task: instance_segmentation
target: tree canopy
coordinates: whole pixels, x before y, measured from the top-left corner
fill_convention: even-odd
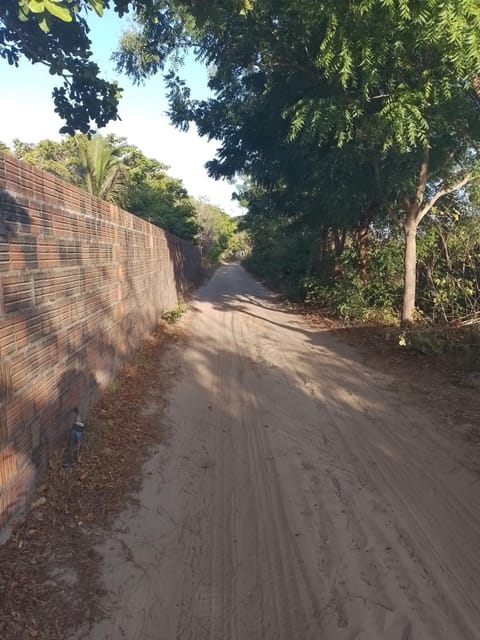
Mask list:
[[[232,218],[218,207],[205,200],[195,200],[194,204],[196,212],[196,219],[198,226],[196,240],[203,256],[212,262],[217,262],[222,254],[229,249],[235,250],[237,244],[236,231],[236,223]]]
[[[209,165],[210,173],[218,177],[243,172],[267,191],[277,211],[297,205],[312,220],[312,212],[324,223],[336,216],[338,223],[359,221],[367,209],[372,217],[390,215],[405,233],[405,294],[402,319],[412,322],[415,296],[416,233],[418,224],[444,195],[463,187],[477,175],[477,150],[480,139],[477,87],[480,70],[480,14],[476,0],[430,0],[421,3],[410,0],[327,0],[321,1],[258,0],[235,11],[231,4],[211,3],[200,12],[198,3],[181,2],[161,4],[165,21],[160,26],[140,17],[140,30],[124,39],[117,63],[137,79],[165,68],[166,54],[190,45],[212,70],[209,84],[215,96],[206,101],[191,101],[189,90],[173,72],[169,73],[171,118],[181,128],[194,121],[202,135],[221,141],[217,157]]]
[[[60,78],[62,83],[52,91],[55,110],[64,122],[61,133],[91,132],[93,127],[102,127],[118,117],[118,103],[121,91],[117,84],[103,80],[98,65],[91,60],[92,54],[89,36],[88,18],[93,10],[101,16],[104,8],[112,5],[121,16],[129,9],[137,10],[137,3],[126,0],[116,0],[112,3],[106,0],[3,0],[0,4],[0,57],[8,64],[18,66],[22,56],[32,63],[46,65],[51,74]],[[142,1],[142,6],[150,3]]]
[[[344,228],[367,230],[370,225],[397,225],[404,237],[404,275],[403,322],[410,323],[414,318],[418,225],[455,191],[462,193],[478,174],[480,67],[480,13],[477,0],[297,0],[213,0],[208,3],[192,0],[152,0],[147,2],[114,0],[112,4],[120,14],[132,8],[139,27],[125,31],[116,56],[118,67],[139,82],[152,73],[163,72],[168,84],[171,120],[180,128],[195,123],[201,135],[219,140],[218,154],[207,166],[214,177],[247,176],[251,188],[243,196],[254,212],[293,222],[308,234],[331,228],[341,249]],[[71,88],[79,77],[79,85],[73,92],[61,91],[55,97],[58,112],[67,119],[67,129],[87,130],[91,121],[102,122],[116,115],[114,90],[99,81],[97,71],[89,65],[88,10],[100,11],[110,3],[97,0],[55,2],[51,0],[8,0],[0,13],[0,54],[14,63],[20,54],[48,63],[53,73],[65,76]],[[178,64],[188,47],[210,68],[210,87],[214,97],[201,101],[191,100],[189,87],[179,78]],[[66,43],[67,30],[73,37]]]

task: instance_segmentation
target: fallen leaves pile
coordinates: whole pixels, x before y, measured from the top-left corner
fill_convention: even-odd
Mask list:
[[[152,391],[157,398],[166,390],[167,376],[161,364],[168,342],[179,338],[179,329],[163,323],[142,345],[131,363],[126,366],[89,416],[86,425],[86,435],[79,462],[69,472],[63,468],[64,451],[59,451],[51,461],[43,484],[39,487],[28,511],[5,545],[0,548],[0,639],[5,640],[57,640],[66,638],[70,630],[90,624],[107,614],[101,607],[101,559],[95,548],[101,541],[113,520],[128,504],[131,495],[141,484],[141,468],[150,448],[162,440],[162,421],[161,410],[150,416],[142,410]]]

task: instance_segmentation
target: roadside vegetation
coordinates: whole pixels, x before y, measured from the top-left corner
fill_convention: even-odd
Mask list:
[[[21,55],[48,65],[53,72],[78,89],[77,93],[57,92],[53,98],[68,130],[88,131],[85,113],[99,126],[115,116],[120,93],[100,80],[97,71],[89,66],[87,45],[84,59],[72,49],[68,34],[88,44],[88,15],[112,5],[120,15],[130,10],[134,18],[121,37],[115,57],[118,69],[138,83],[154,74],[162,74],[166,82],[171,122],[183,130],[194,124],[201,136],[220,141],[216,157],[207,164],[212,177],[244,180],[239,196],[248,211],[241,225],[250,238],[251,252],[246,264],[256,274],[282,288],[293,298],[335,313],[348,321],[400,323],[404,332],[398,339],[408,341],[406,330],[419,323],[424,326],[479,327],[479,284],[480,16],[477,0],[430,0],[424,4],[407,0],[362,0],[358,2],[299,0],[238,0],[198,2],[79,0],[80,13],[68,0],[57,3],[10,0],[0,12],[0,54],[13,65]],[[181,76],[181,60],[188,50],[209,67],[210,98],[195,101]],[[211,249],[208,224],[197,237],[203,252],[216,258],[225,244],[225,223],[221,223],[216,247]],[[87,108],[80,110],[82,95],[88,95]],[[135,199],[134,208],[142,214],[142,204]],[[13,7],[18,7],[18,21],[13,20]]]
[[[269,281],[274,288],[280,289],[293,301],[321,308],[350,322],[376,321],[389,324],[397,324],[402,303],[404,244],[400,231],[395,227],[385,225],[379,228],[372,225],[366,230],[345,227],[339,230],[326,227],[317,231],[306,229],[293,218],[278,220],[259,215],[248,215],[243,224],[249,229],[253,250],[244,263],[253,272]],[[450,208],[438,210],[426,219],[418,235],[417,291],[416,320],[424,324],[472,325],[480,320],[480,210],[465,203],[450,203]]]
[[[318,313],[350,325],[362,325],[351,334],[379,349],[381,343],[390,352],[401,350],[423,356],[445,358],[448,367],[477,372],[480,368],[480,209],[469,203],[450,200],[444,209],[439,209],[426,219],[418,234],[417,299],[413,325],[402,326],[399,321],[402,307],[404,242],[400,231],[395,227],[371,225],[366,232],[346,227],[339,232],[330,228],[321,229],[319,234],[304,228],[294,218],[274,219],[268,216],[247,215],[243,223],[250,233],[252,252],[244,261],[246,268],[294,303],[300,305],[310,314]]]

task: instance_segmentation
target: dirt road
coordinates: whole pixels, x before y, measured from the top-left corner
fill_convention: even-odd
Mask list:
[[[394,380],[366,368],[356,352],[334,340],[327,332],[310,327],[301,317],[283,310],[238,265],[222,266],[198,295],[184,321],[188,341],[172,346],[165,366],[175,380],[164,412],[170,435],[144,468],[145,482],[137,504],[123,514],[102,550],[105,559],[104,578],[108,595],[102,604],[109,616],[84,636],[96,640],[454,640],[480,639],[480,482],[459,463],[453,445],[425,413],[404,405],[394,389]],[[147,410],[155,414],[154,402]]]

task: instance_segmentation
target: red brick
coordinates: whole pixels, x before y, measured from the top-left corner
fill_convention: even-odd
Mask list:
[[[17,430],[20,428],[23,420],[22,407],[22,400],[20,396],[16,396],[7,402],[4,407],[4,414],[5,426],[8,436],[15,435]]]
[[[6,318],[0,319],[0,357],[4,357],[16,350],[15,339],[15,335],[10,320]]]
[[[3,305],[5,313],[11,313],[20,310],[27,309],[33,305],[33,295],[32,278],[26,273],[18,275],[8,276],[2,276],[3,301]]]
[[[0,496],[3,492],[11,483],[16,474],[17,469],[16,466],[16,456],[15,451],[12,447],[8,447],[0,451]]]
[[[165,232],[46,173],[0,154],[0,204],[9,235],[0,242],[0,353],[7,360],[12,383],[11,395],[0,411],[0,452],[13,442],[24,452],[9,483],[9,498],[0,503],[11,513],[28,492],[33,478],[32,466],[25,461],[33,459],[38,464],[44,464],[52,445],[68,430],[72,406],[98,396],[99,390],[95,377],[99,369],[106,372],[105,379],[111,379],[119,365],[133,350],[141,337],[152,328],[163,312],[176,301],[176,290],[170,256],[174,251],[180,266],[185,262],[193,274],[198,265],[198,251],[169,235]],[[0,525],[7,520],[0,512]]]
[[[59,266],[58,245],[57,241],[54,239],[48,239],[42,238],[37,241],[37,258],[39,267],[43,269],[50,269]]]

